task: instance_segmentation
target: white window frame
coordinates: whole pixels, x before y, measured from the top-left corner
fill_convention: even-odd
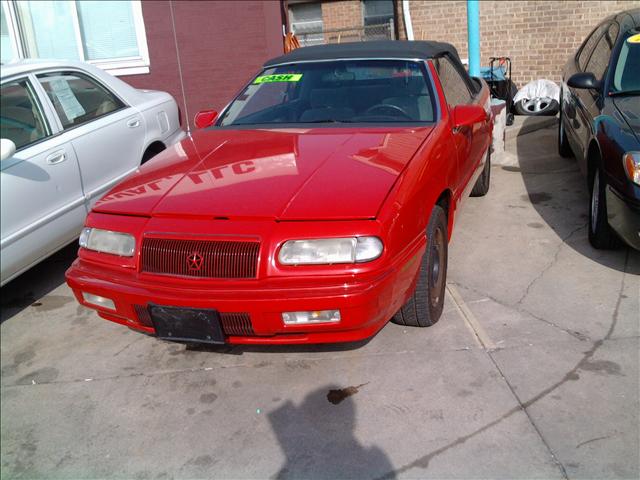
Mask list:
[[[146,74],[150,73],[150,62],[141,0],[130,0],[137,43],[140,55],[133,57],[93,60],[86,59],[80,31],[80,23],[77,4],[74,0],[68,2],[72,5],[72,18],[79,56],[81,60],[96,66],[115,76]],[[15,6],[16,0],[0,0],[2,9],[6,17],[10,40],[17,48],[17,59],[27,59],[25,46],[20,36],[19,21]]]

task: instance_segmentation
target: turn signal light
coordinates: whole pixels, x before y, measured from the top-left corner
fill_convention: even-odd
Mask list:
[[[340,310],[326,310],[324,311],[309,311],[287,312],[282,313],[282,320],[287,325],[295,325],[317,323],[335,323],[341,320]]]
[[[623,156],[623,163],[625,171],[629,179],[637,185],[640,185],[640,152],[635,152],[626,152]]]
[[[85,292],[82,293],[85,302],[96,306],[112,310],[115,310],[115,306],[114,301],[108,298],[96,295]]]

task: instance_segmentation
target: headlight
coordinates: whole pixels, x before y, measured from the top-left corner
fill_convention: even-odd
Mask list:
[[[623,163],[625,171],[629,179],[636,184],[640,186],[640,152],[635,152],[626,152],[623,156]]]
[[[383,250],[382,241],[376,237],[348,237],[344,238],[297,240],[287,241],[282,247],[279,254],[279,263],[286,265],[313,264],[327,264],[356,263],[372,261],[380,256]]]
[[[133,236],[128,234],[93,228],[84,228],[80,236],[79,242],[80,246],[87,249],[105,253],[128,257],[133,256],[135,249],[135,240]]]

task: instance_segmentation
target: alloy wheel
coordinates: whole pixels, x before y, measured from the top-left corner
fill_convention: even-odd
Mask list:
[[[527,111],[531,113],[537,113],[546,110],[550,105],[553,100],[549,97],[535,97],[537,98],[527,99],[522,102],[522,107]]]

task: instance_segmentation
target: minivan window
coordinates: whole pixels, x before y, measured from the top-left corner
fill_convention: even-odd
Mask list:
[[[580,70],[584,72],[588,60],[594,47],[602,34],[608,26],[608,24],[603,24],[596,28],[592,33],[585,41],[579,53],[578,58],[578,65]]]
[[[612,24],[608,31],[604,33],[598,42],[585,68],[585,72],[592,72],[597,79],[602,79],[608,65],[617,34],[618,28],[617,24]]]

